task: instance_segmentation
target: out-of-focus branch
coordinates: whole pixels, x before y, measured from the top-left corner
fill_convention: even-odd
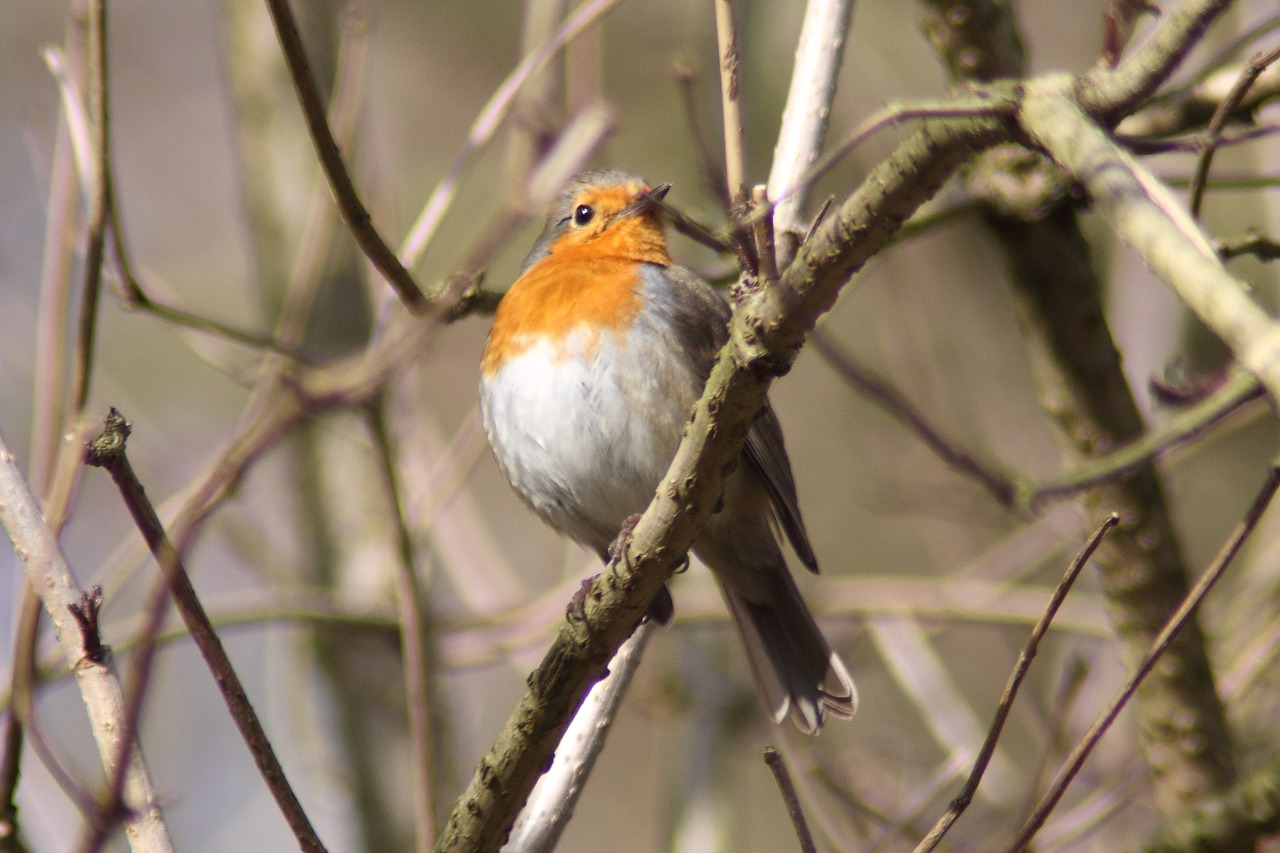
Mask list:
[[[125,721],[122,690],[106,656],[96,660],[86,653],[85,640],[73,613],[82,608],[83,594],[77,587],[56,540],[17,465],[16,458],[0,436],[0,519],[14,545],[15,551],[25,565],[29,583],[41,596],[64,656],[72,670],[89,714],[92,731],[108,775],[113,774]],[[124,820],[132,849],[156,853],[173,849],[156,796],[139,748],[129,751],[123,794],[127,810]]]
[[[1271,51],[1260,54],[1252,59],[1213,114],[1206,130],[1203,147],[1197,161],[1191,185],[1191,191],[1188,207],[1192,215],[1198,217],[1206,186],[1210,168],[1217,148],[1221,141],[1227,121],[1238,108],[1262,73],[1280,58],[1280,45]]]
[[[653,629],[652,623],[646,622],[621,646],[608,665],[609,675],[594,685],[566,730],[551,766],[539,780],[514,825],[503,853],[548,853],[555,848],[585,786],[586,780],[604,746],[607,736],[632,679],[643,657],[643,653]]]
[[[114,408],[106,421],[102,435],[91,444],[87,458],[89,464],[106,469],[118,487],[125,504],[166,577],[176,605],[224,698],[231,717],[242,735],[261,774],[303,850],[321,851],[325,849],[290,786],[243,687],[199,599],[179,556],[127,458],[126,443],[130,427]]]
[[[1233,561],[1269,506],[1280,484],[1280,468],[1273,464],[1259,493],[1218,554],[1157,635],[1149,651],[1103,713],[1096,720],[1065,762],[1061,771],[1014,841],[1006,848],[1009,853],[1018,853],[1026,848],[1055,807],[1099,741],[1180,632],[1190,621],[1196,610]],[[1258,837],[1257,827],[1237,824],[1233,835],[1223,840],[1221,849],[1240,850],[1252,848]]]
[[[384,411],[385,400],[377,400],[369,407],[367,419],[377,454],[381,478],[393,519],[396,542],[396,594],[401,638],[406,699],[410,733],[412,802],[414,815],[415,849],[423,853],[430,850],[435,834],[437,770],[440,766],[433,709],[439,700],[433,689],[437,683],[438,657],[435,653],[434,634],[417,579],[413,544],[406,520],[393,449]]]
[[[1099,511],[1117,511],[1125,520],[1099,552],[1098,562],[1113,619],[1132,659],[1143,653],[1188,588],[1187,572],[1159,475],[1149,456],[1117,469],[1109,451],[1120,445],[1129,453],[1145,439],[1143,421],[1102,308],[1102,290],[1063,173],[1039,154],[1009,145],[983,158],[969,185],[990,187],[986,222],[1008,261],[1027,327],[1027,339],[1042,393],[1066,440],[1088,461],[1064,483],[1068,491],[1045,491],[1044,496],[1062,496],[1092,485],[1089,505]],[[1228,784],[1233,774],[1230,740],[1201,633],[1193,621],[1170,652],[1172,663],[1148,681],[1138,699],[1137,711],[1145,756],[1155,771],[1156,800],[1166,815],[1176,813],[1185,802]],[[951,4],[930,2],[931,32],[953,74],[973,81],[1022,77],[1025,71],[1013,3],[972,0],[959,16]],[[1187,17],[1185,6],[1159,30],[1145,49],[1114,73],[1141,89],[1168,72],[1190,46],[1164,37],[1172,29],[1191,39],[1208,20],[1204,15]],[[1077,98],[1091,77],[1073,81]],[[1035,501],[1020,488],[1024,507]]]
[[[1039,645],[1075,581],[1106,535],[1120,520],[1113,512],[1102,524],[1071,563],[1030,634],[1009,677],[998,705],[995,717],[963,788],[927,835],[916,848],[916,853],[928,853],[936,848],[946,834],[967,808],[980,783],[994,752],[999,738],[1021,685],[1038,650]]]
[[[1142,138],[1172,135],[1203,127],[1219,109],[1239,79],[1242,68],[1232,67],[1221,69],[1185,90],[1153,99],[1152,103],[1122,120],[1115,130],[1122,135]],[[1238,119],[1249,117],[1262,105],[1280,95],[1280,67],[1273,65],[1258,78],[1231,118]]]
[[[1194,0],[1184,4],[1168,15],[1147,44],[1118,69],[1100,65],[1080,78],[1075,87],[1081,107],[1090,115],[1107,124],[1127,114],[1152,95],[1168,78],[1197,44],[1210,25],[1231,5],[1230,0]]]
[[[455,197],[463,172],[474,156],[490,142],[509,113],[521,87],[569,41],[594,24],[617,5],[620,0],[587,0],[565,21],[552,38],[537,50],[526,55],[493,94],[470,127],[465,144],[450,168],[431,193],[401,246],[401,254],[410,268],[416,266],[426,248],[434,236],[444,215]]]
[[[93,363],[102,267],[109,202],[110,185],[109,116],[107,76],[105,0],[89,0],[87,51],[88,95],[92,153],[89,208],[78,333],[72,369],[70,410],[67,420],[76,421],[83,412],[89,395]]]
[[[786,188],[798,183],[801,176],[816,160],[828,127],[845,40],[852,14],[853,0],[809,0],[798,42],[792,76],[767,186],[769,197],[776,197]],[[774,206],[774,227],[781,240],[778,252],[783,267],[789,260],[805,228],[804,213],[808,194],[806,187]]]
[[[732,206],[736,213],[744,208],[748,200],[746,173],[745,139],[741,108],[741,67],[742,59],[739,46],[738,32],[731,0],[714,0],[719,59],[725,152],[725,167],[727,191]]]
[[[1171,822],[1166,824],[1146,847],[1147,853],[1197,853],[1208,850],[1230,850],[1237,845],[1242,834],[1249,838],[1271,836],[1280,831],[1280,757],[1273,756],[1269,761],[1238,781],[1219,797],[1186,810]]]
[[[324,101],[320,96],[307,60],[304,47],[287,0],[266,0],[277,32],[320,163],[332,189],[340,211],[365,255],[384,277],[407,307],[417,314],[429,309],[428,301],[410,274],[373,225],[371,217],[361,202],[345,166],[338,146],[328,126]]]
[[[1074,87],[1070,79],[1059,77],[1039,81],[1029,89],[1020,118],[1025,128],[1054,158],[1084,184],[1094,204],[1116,231],[1213,331],[1232,349],[1240,363],[1256,375],[1274,399],[1280,395],[1280,329],[1248,294],[1246,285],[1226,271],[1211,245],[1177,200],[1143,167],[1122,150],[1084,114],[1072,95]]]

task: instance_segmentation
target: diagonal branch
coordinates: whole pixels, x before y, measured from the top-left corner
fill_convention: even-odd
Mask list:
[[[1143,681],[1161,659],[1178,634],[1190,621],[1201,603],[1234,560],[1245,542],[1256,528],[1280,486],[1280,468],[1273,464],[1264,483],[1254,501],[1212,562],[1175,611],[1170,616],[1152,644],[1151,648],[1103,713],[1097,719],[1069,756],[1058,776],[1014,841],[1006,849],[1011,853],[1024,850],[1043,825],[1097,744]],[[1252,828],[1241,826],[1235,834],[1223,844],[1222,849],[1250,849],[1257,841]]]
[[[325,106],[314,81],[299,33],[287,0],[267,0],[267,5],[279,38],[320,163],[333,191],[339,209],[361,249],[412,312],[421,313],[428,309],[428,301],[408,271],[374,227],[370,215],[360,200],[344,163],[338,146],[328,126]]]
[[[1248,294],[1246,285],[1227,271],[1202,232],[1177,200],[1148,171],[1114,143],[1085,113],[1073,97],[1074,85],[1068,77],[1052,77],[1029,85],[1020,118],[1025,129],[1055,160],[1084,184],[1095,206],[1123,240],[1131,245],[1149,266],[1232,350],[1241,364],[1254,373],[1273,398],[1280,399],[1280,329]]]
[[[130,427],[113,408],[105,423],[103,433],[92,444],[86,457],[89,464],[103,468],[110,474],[139,530],[166,577],[178,610],[220,689],[231,716],[242,736],[263,778],[304,851],[321,851],[325,849],[288,782],[243,686],[192,584],[179,555],[126,456],[126,442]]]
[[[93,734],[108,775],[114,774],[125,717],[123,692],[107,656],[88,655],[87,641],[72,613],[83,612],[84,594],[78,589],[64,556],[16,462],[16,458],[0,436],[0,522],[13,542],[15,552],[25,565],[29,583],[40,595],[64,656],[73,673],[87,709]],[[136,745],[128,752],[123,797],[128,809],[124,819],[132,849],[152,853],[173,849],[143,758]]]
[[[969,118],[947,124],[928,122],[873,173],[853,195],[823,222],[782,276],[780,288],[756,291],[736,307],[730,334],[667,475],[624,548],[599,577],[585,600],[583,619],[563,625],[539,668],[528,679],[528,688],[456,804],[436,849],[442,851],[491,850],[503,843],[516,814],[553,753],[570,719],[590,686],[601,677],[612,654],[640,621],[653,597],[679,565],[712,510],[772,380],[789,368],[806,333],[835,299],[841,287],[973,151],[1001,140],[1004,128],[993,120]],[[784,303],[777,291],[785,289],[792,296]]]
[[[749,426],[757,414],[773,379],[787,371],[819,316],[831,307],[843,286],[955,170],[979,151],[1011,138],[1010,128],[998,116],[986,115],[927,120],[870,174],[859,189],[823,220],[782,274],[777,286],[751,291],[735,307],[728,340],[711,374],[666,477],[630,537],[584,597],[582,619],[564,624],[495,742],[480,761],[435,847],[439,851],[496,850],[507,836],[516,814],[550,759],[568,723],[590,686],[601,677],[612,654],[642,619],[650,601],[675,570],[714,508],[727,474],[732,470]],[[1144,58],[1142,73],[1108,79],[1109,87],[1092,105],[1099,114],[1126,102],[1131,90],[1169,72],[1183,53],[1163,35],[1152,41],[1160,56]],[[1012,87],[992,86],[988,93],[991,103],[1018,97]]]

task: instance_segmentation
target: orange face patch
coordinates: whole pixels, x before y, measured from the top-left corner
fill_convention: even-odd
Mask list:
[[[587,204],[595,212],[590,222],[580,226],[571,220],[558,224],[562,230],[549,245],[549,254],[531,265],[501,300],[480,365],[486,375],[492,376],[502,363],[542,339],[563,343],[573,331],[582,327],[591,332],[620,331],[629,326],[641,308],[638,272],[639,263],[671,264],[661,226],[654,213],[620,216],[635,200],[643,187],[612,186],[587,188],[574,199],[574,207]]]

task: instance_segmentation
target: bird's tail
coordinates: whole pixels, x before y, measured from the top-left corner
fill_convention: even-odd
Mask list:
[[[779,723],[789,715],[796,726],[807,734],[814,734],[821,728],[827,713],[843,718],[851,718],[858,704],[857,690],[842,660],[829,646],[800,595],[789,572],[783,567],[781,571],[769,572],[772,601],[757,603],[722,585],[724,596],[742,637],[759,698],[766,711]]]

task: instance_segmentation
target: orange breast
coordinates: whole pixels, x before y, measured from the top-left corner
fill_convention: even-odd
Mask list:
[[[504,362],[541,340],[564,342],[569,333],[580,327],[596,332],[620,331],[631,325],[642,306],[635,246],[638,229],[615,228],[616,237],[630,238],[632,252],[616,255],[601,243],[615,235],[607,232],[598,239],[582,245],[562,240],[552,245],[552,253],[532,264],[501,300],[482,358],[481,366],[486,376],[492,376]],[[665,265],[670,263],[658,228],[656,245],[650,244],[642,254],[644,261]]]

